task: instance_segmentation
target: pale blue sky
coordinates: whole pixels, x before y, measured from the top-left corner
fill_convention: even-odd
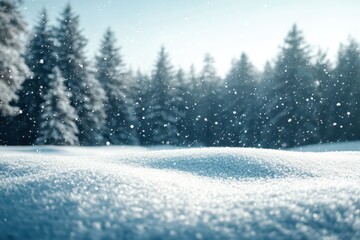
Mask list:
[[[91,59],[99,48],[99,43],[106,28],[110,27],[115,31],[125,62],[135,70],[139,67],[145,71],[151,70],[160,47],[163,43],[169,53],[174,67],[181,66],[187,70],[192,62],[200,70],[204,54],[208,52],[215,58],[218,73],[223,76],[230,68],[232,59],[239,56],[242,51],[246,52],[256,67],[261,70],[266,60],[272,60],[277,54],[280,46],[293,23],[297,23],[300,29],[304,31],[306,41],[316,50],[320,46],[327,51],[331,59],[335,58],[340,42],[346,42],[350,35],[360,41],[360,0],[354,0],[226,0],[100,0],[72,0],[71,2],[74,9],[79,15],[84,34],[89,40],[88,48]],[[53,24],[69,0],[25,0],[22,7],[24,15],[31,26],[36,22],[42,7],[47,7]]]

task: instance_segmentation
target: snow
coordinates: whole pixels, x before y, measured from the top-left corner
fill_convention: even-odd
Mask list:
[[[360,151],[349,151],[358,149],[359,143],[337,144],[341,150],[346,146],[348,151],[339,152],[307,152],[268,150],[243,148],[209,148],[187,149],[124,147],[109,146],[105,147],[57,147],[53,146],[21,147],[0,147],[0,239],[167,239],[251,239],[258,238],[283,239],[298,238],[360,239]]]

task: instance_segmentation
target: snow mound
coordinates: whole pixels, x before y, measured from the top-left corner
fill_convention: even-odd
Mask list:
[[[137,153],[125,161],[126,163],[136,166],[149,168],[173,170],[214,178],[240,179],[261,178],[271,178],[282,177],[290,175],[295,176],[302,176],[312,174],[304,171],[296,166],[285,165],[282,161],[283,158],[269,157],[269,155],[255,154],[253,153],[260,150],[248,149],[227,149],[214,148],[210,149],[193,149],[171,150],[164,150],[158,151]],[[121,158],[120,162],[124,162]]]
[[[219,239],[279,239],[300,238],[323,239],[360,239],[360,152],[342,152],[320,153],[252,149],[214,148],[190,149],[157,149],[110,147],[89,148],[71,147],[7,147],[0,148],[0,239]]]

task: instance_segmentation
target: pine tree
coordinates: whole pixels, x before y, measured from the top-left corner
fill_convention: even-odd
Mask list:
[[[259,84],[258,85],[258,102],[260,106],[259,107],[258,113],[259,113],[257,125],[258,130],[259,134],[257,144],[257,146],[262,147],[263,142],[261,138],[267,131],[270,128],[268,120],[268,115],[267,117],[269,107],[271,104],[271,96],[270,93],[272,92],[267,90],[272,88],[272,82],[274,79],[274,70],[272,65],[268,60],[265,64],[263,72],[261,76],[261,80]]]
[[[126,87],[125,89],[127,93],[126,98],[127,104],[126,104],[129,108],[130,113],[128,118],[128,122],[130,127],[130,131],[129,131],[131,138],[129,139],[129,143],[135,145],[139,145],[140,143],[140,137],[138,133],[139,128],[140,124],[140,120],[138,116],[138,112],[140,105],[137,101],[139,87],[143,87],[145,86],[140,86],[138,85],[137,76],[137,72],[135,75],[132,69],[131,68],[126,71],[124,82]]]
[[[131,83],[131,79],[127,79],[132,75],[127,73],[122,58],[119,52],[119,48],[115,47],[116,40],[113,32],[109,28],[105,34],[102,42],[100,52],[96,59],[96,77],[102,85],[107,95],[107,100],[105,103],[105,109],[107,117],[106,124],[105,136],[111,144],[136,144],[138,141],[135,127],[137,123],[134,113],[134,102],[132,98],[131,87],[127,84]]]
[[[288,147],[319,142],[319,136],[317,106],[314,96],[316,84],[313,77],[308,48],[304,41],[302,34],[294,24],[285,41],[285,45],[283,46],[275,65],[274,74],[274,78],[272,82],[272,88],[268,90],[271,98],[267,113],[268,121],[268,128],[264,133],[263,139],[265,147]]]
[[[331,133],[330,138],[331,141],[336,141],[355,140],[360,139],[360,101],[359,103],[360,95],[360,54],[359,45],[355,40],[351,40],[347,46],[341,46],[339,51],[337,65],[335,71],[335,79],[336,77],[335,85],[331,92],[331,112],[332,110],[330,129]]]
[[[174,100],[175,93],[173,68],[169,61],[168,55],[165,51],[164,47],[162,47],[159,53],[154,72],[151,79],[150,97],[148,105],[145,109],[145,115],[146,123],[149,133],[148,135],[150,140],[149,143],[153,145],[170,144],[174,145],[179,143],[178,135],[179,133],[177,127],[177,117],[179,113]]]
[[[194,65],[191,65],[189,73],[187,77],[187,84],[186,109],[186,115],[185,128],[187,139],[187,143],[190,145],[195,146],[199,144],[199,137],[196,130],[197,130],[197,126],[199,118],[198,117],[198,111],[197,113],[199,101],[201,94],[201,92],[199,88],[199,80],[197,75],[195,69]]]
[[[185,73],[183,69],[179,68],[175,76],[175,94],[174,98],[175,102],[175,106],[178,112],[176,116],[176,120],[177,124],[179,144],[182,145],[188,145],[190,144],[189,139],[189,131],[191,131],[187,122],[188,121],[187,116],[187,114],[189,110],[189,104],[191,100],[190,97],[189,87],[185,77]]]
[[[254,146],[256,139],[256,122],[258,117],[256,113],[257,101],[256,83],[255,79],[254,68],[251,63],[250,63],[246,54],[242,53],[240,58],[238,61],[234,61],[232,68],[226,80],[228,93],[227,96],[228,99],[225,112],[226,123],[225,123],[227,135],[226,137],[231,147],[232,146]]]
[[[22,114],[18,115],[15,120],[19,126],[17,134],[19,137],[18,144],[27,145],[34,144],[38,133],[40,116],[43,110],[41,107],[44,101],[44,95],[47,91],[49,79],[49,75],[53,75],[53,69],[56,64],[56,56],[54,52],[55,48],[51,32],[48,26],[48,20],[45,8],[41,13],[40,21],[34,29],[26,54],[26,63],[33,73],[32,77],[25,80],[20,91],[18,92],[19,98],[18,105],[22,112]]]
[[[220,113],[222,108],[221,101],[220,79],[217,75],[214,65],[214,59],[208,54],[206,54],[204,60],[204,65],[199,80],[198,91],[199,89],[197,108],[197,114],[198,112],[196,128],[197,136],[199,136],[199,143],[208,146],[213,146],[220,145],[222,134],[221,135],[222,129],[220,123],[221,118]]]
[[[65,79],[65,85],[70,93],[70,100],[71,104],[76,110],[79,117],[77,123],[79,130],[79,136],[80,144],[85,145],[91,145],[104,144],[103,133],[106,116],[105,112],[104,103],[106,100],[106,94],[102,87],[91,72],[89,65],[85,57],[84,49],[86,45],[86,41],[79,29],[79,17],[73,13],[71,6],[68,4],[63,11],[59,20],[59,25],[55,30],[55,34],[58,46],[57,51],[59,59],[59,65],[62,75]]]
[[[18,9],[18,5],[19,1],[15,0],[2,0],[0,3],[0,93],[0,116],[12,115],[18,113],[19,109],[11,105],[11,102],[17,99],[16,91],[19,89],[27,74],[30,74],[29,70],[24,61],[21,55],[21,50],[23,45],[20,39],[25,32],[25,27],[26,25]]]
[[[70,104],[64,84],[64,80],[58,68],[54,66],[52,75],[48,75],[48,88],[44,96],[45,101],[42,105],[43,110],[41,114],[38,138],[36,140],[36,144],[47,145],[78,145],[79,143],[77,135],[78,133],[78,129],[75,122],[78,117],[74,108]]]
[[[21,40],[26,30],[26,24],[19,11],[19,0],[1,0],[0,3],[0,144],[16,144],[17,139],[16,138],[17,134],[14,134],[14,130],[17,126],[13,117],[22,111],[18,108],[13,104],[17,99],[16,91],[20,88],[22,83],[30,72],[25,63],[21,55],[21,52],[23,48],[23,44]]]
[[[134,93],[137,95],[134,97],[135,101],[135,108],[136,116],[138,120],[137,129],[137,134],[139,138],[139,143],[142,145],[150,145],[151,140],[149,135],[150,133],[149,123],[146,119],[146,112],[147,107],[149,107],[148,103],[149,103],[151,98],[150,94],[150,90],[151,82],[149,77],[138,70],[135,77],[135,89]]]
[[[330,62],[325,53],[319,50],[316,56],[314,67],[314,77],[316,84],[316,91],[315,95],[318,103],[319,103],[319,112],[318,110],[319,118],[319,130],[320,138],[322,142],[329,142],[333,130],[331,113],[332,105],[334,105],[332,95],[333,90],[334,92],[335,83],[333,74],[333,70]]]

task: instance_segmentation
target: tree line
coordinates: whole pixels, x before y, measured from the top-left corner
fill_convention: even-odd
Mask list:
[[[41,144],[64,145],[140,145],[217,146],[283,148],[323,142],[360,140],[360,45],[353,39],[340,47],[336,63],[332,64],[324,52],[313,53],[296,24],[291,28],[276,58],[271,62],[267,62],[262,73],[256,70],[245,53],[233,61],[231,69],[224,78],[219,77],[214,66],[214,60],[209,54],[205,56],[202,69],[198,73],[193,66],[189,71],[174,68],[164,47],[160,49],[152,72],[147,74],[140,71],[134,72],[126,67],[117,44],[115,36],[111,29],[106,30],[94,62],[88,61],[85,52],[86,40],[80,29],[79,17],[68,4],[61,13],[56,26],[49,26],[46,10],[42,11],[23,53],[22,39],[26,29],[26,24],[18,10],[19,6],[17,0],[0,0],[0,145],[26,145]]]

